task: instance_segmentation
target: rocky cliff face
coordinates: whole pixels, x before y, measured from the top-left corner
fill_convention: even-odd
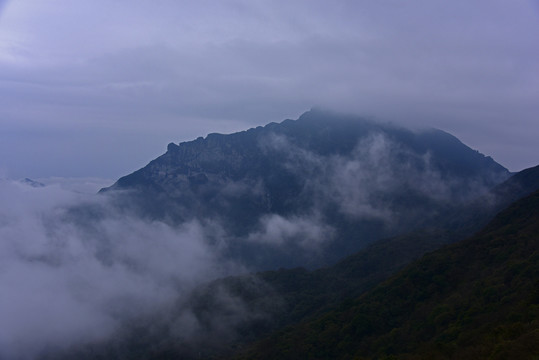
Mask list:
[[[226,239],[226,247],[231,256],[249,260],[256,268],[317,264],[333,261],[379,238],[417,227],[430,225],[429,221],[477,196],[509,177],[509,172],[493,160],[466,146],[450,134],[434,129],[414,131],[387,124],[380,124],[356,117],[339,115],[320,111],[309,111],[296,120],[287,120],[228,135],[214,134],[188,142],[168,145],[167,152],[141,169],[120,179],[111,187],[101,192],[113,193],[146,216],[175,223],[197,220],[220,228],[220,239]]]

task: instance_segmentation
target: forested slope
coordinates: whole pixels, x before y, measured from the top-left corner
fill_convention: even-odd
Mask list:
[[[539,192],[535,192],[498,214],[486,228],[475,236],[427,255],[384,283],[359,298],[343,303],[340,307],[317,318],[283,330],[250,349],[238,358],[245,359],[322,359],[383,358],[416,359],[434,358],[465,359],[489,358],[498,359],[531,359],[539,356]]]

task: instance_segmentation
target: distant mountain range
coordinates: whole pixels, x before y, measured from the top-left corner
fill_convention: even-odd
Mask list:
[[[141,169],[120,179],[112,186],[100,192],[116,195],[120,204],[150,218],[178,223],[195,219],[221,227],[228,238],[225,256],[238,260],[254,269],[275,269],[281,267],[302,266],[315,267],[331,263],[362,248],[376,240],[423,227],[436,226],[440,218],[457,211],[465,204],[508,178],[511,174],[498,163],[461,143],[457,138],[438,129],[410,130],[395,125],[379,123],[361,118],[311,109],[296,120],[287,120],[228,135],[214,134],[188,142],[168,145],[168,151]]]

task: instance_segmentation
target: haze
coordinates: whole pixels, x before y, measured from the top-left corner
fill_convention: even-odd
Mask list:
[[[298,116],[313,105],[410,125],[422,124],[451,132],[466,144],[490,156],[514,172],[536,164],[539,151],[537,115],[539,111],[539,6],[537,1],[334,1],[124,1],[95,0],[90,2],[17,0],[0,2],[0,176],[12,178],[31,177],[97,177],[116,178],[136,170],[165,151],[167,143],[185,141],[214,132],[228,133]]]

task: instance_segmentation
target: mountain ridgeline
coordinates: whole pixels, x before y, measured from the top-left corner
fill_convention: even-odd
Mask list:
[[[508,171],[497,163],[464,145],[453,136],[438,130],[412,131],[394,126],[320,111],[310,111],[295,121],[289,120],[229,135],[214,134],[178,145],[170,144],[166,153],[143,168],[121,179],[108,190],[132,190],[123,198],[147,217],[178,223],[194,219],[220,225],[232,240],[228,242],[228,256],[248,262],[251,266],[261,269],[301,265],[313,266],[335,261],[373,241],[421,226],[427,226],[451,209],[475,197],[508,177]]]
[[[412,131],[398,126],[311,109],[296,120],[288,120],[228,135],[214,134],[188,142],[168,145],[167,152],[139,170],[118,180],[114,185],[100,191],[116,195],[119,202],[147,217],[176,224],[188,221],[198,221],[218,230],[215,241],[226,242],[225,256],[240,261],[254,269],[275,269],[280,267],[303,266],[313,267],[332,263],[376,240],[422,227],[433,227],[443,217],[509,177],[510,173],[498,163],[461,143],[457,138],[445,132],[433,129]]]

